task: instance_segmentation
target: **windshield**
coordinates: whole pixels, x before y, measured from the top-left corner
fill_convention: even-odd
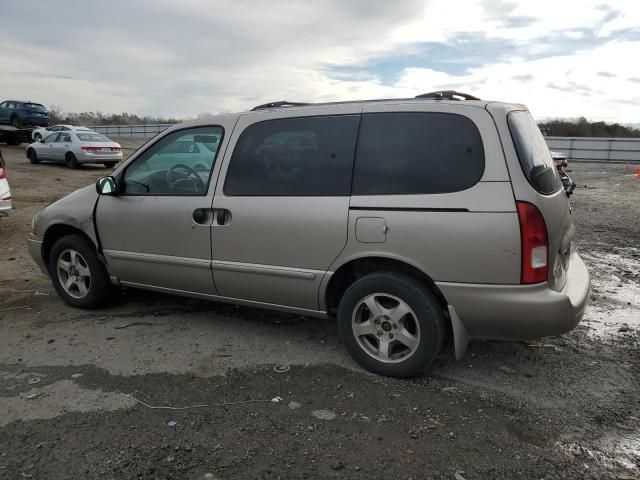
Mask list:
[[[100,134],[96,133],[77,133],[77,137],[82,141],[87,142],[112,142],[108,138]]]
[[[508,123],[515,149],[523,171],[531,185],[539,192],[543,194],[550,194],[556,192],[562,185],[549,150],[544,138],[532,116],[528,111],[516,111],[508,114]]]
[[[25,108],[38,111],[38,112],[42,112],[46,113],[47,112],[46,108],[42,105],[34,103],[27,103],[23,105],[25,105]]]

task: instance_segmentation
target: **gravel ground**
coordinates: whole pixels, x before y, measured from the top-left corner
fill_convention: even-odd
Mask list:
[[[622,165],[572,164],[572,175],[579,186],[572,200],[580,250],[593,275],[593,295],[584,320],[571,334],[530,343],[472,342],[466,357],[460,363],[443,354],[430,376],[403,381],[373,376],[356,367],[339,344],[335,322],[129,290],[109,308],[90,312],[65,307],[29,257],[24,244],[32,215],[43,206],[108,172],[106,168],[86,166],[74,171],[56,165],[29,165],[21,147],[3,147],[16,209],[11,217],[0,223],[0,478],[204,479],[251,478],[475,479],[640,478],[640,182]]]

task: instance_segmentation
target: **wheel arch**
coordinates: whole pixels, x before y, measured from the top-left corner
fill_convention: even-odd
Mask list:
[[[102,257],[99,253],[96,243],[87,233],[78,228],[66,223],[57,223],[48,227],[43,237],[42,252],[42,256],[46,266],[47,264],[48,266],[51,250],[56,241],[64,236],[73,235],[79,236],[87,240],[94,248],[98,256],[103,262]]]
[[[339,266],[326,282],[320,297],[320,306],[332,315],[336,310],[342,296],[350,285],[363,276],[374,272],[391,271],[405,274],[417,280],[431,290],[436,296],[446,313],[448,303],[446,299],[432,278],[420,268],[402,259],[377,255],[368,255],[350,259]]]
[[[448,303],[444,295],[431,276],[418,267],[405,260],[381,255],[367,255],[347,260],[339,266],[331,276],[326,277],[321,287],[321,292],[319,300],[320,307],[332,316],[336,314],[338,305],[345,291],[357,280],[368,274],[376,272],[392,272],[401,273],[413,278],[431,291],[437,299],[445,317],[445,344],[454,350],[456,359],[461,359],[466,350],[469,338],[465,328],[452,307]]]

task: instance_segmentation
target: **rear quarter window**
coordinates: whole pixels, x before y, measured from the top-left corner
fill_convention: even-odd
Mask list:
[[[361,125],[354,170],[353,195],[432,194],[456,192],[467,189],[476,184],[483,175],[485,164],[483,143],[479,132],[473,121],[461,115],[442,113],[417,112],[364,113]]]
[[[559,190],[562,185],[550,152],[542,134],[531,114],[527,111],[516,111],[508,113],[508,124],[513,143],[523,172],[530,184],[541,194],[550,194]]]

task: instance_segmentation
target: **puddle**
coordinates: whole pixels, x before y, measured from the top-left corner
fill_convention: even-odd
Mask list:
[[[587,333],[593,337],[608,339],[640,332],[640,249],[628,247],[617,250],[623,253],[590,253],[582,252],[581,256],[587,264],[592,276],[592,293],[596,294],[596,299],[592,300],[585,314],[583,325],[588,327]]]
[[[578,459],[589,459],[598,463],[599,465],[612,470],[623,468],[635,473],[640,473],[640,435],[637,431],[624,434],[612,432],[606,434],[594,444],[581,443],[577,442],[557,442],[556,445],[562,452]]]

